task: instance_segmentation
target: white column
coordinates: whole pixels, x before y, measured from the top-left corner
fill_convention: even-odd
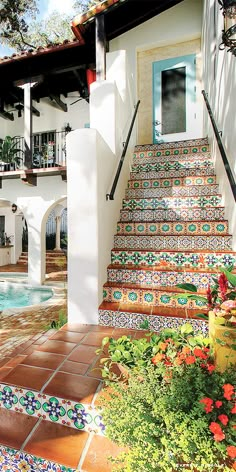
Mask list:
[[[32,166],[32,104],[31,87],[31,83],[28,83],[24,85],[24,133],[25,147],[25,163],[24,163],[27,168],[31,168]]]
[[[34,285],[41,285],[45,278],[45,245],[46,247],[45,238],[45,233],[41,235],[41,221],[36,221],[35,221],[30,224],[28,220],[28,278],[29,284]]]
[[[56,225],[56,243],[55,250],[61,250],[60,232],[61,226],[61,216],[57,216],[55,217]]]

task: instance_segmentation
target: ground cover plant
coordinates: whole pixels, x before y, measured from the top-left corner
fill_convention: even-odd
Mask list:
[[[192,327],[187,323],[179,331],[163,330],[158,334],[145,337],[144,350],[133,359],[131,343],[135,349],[137,343],[130,338],[126,343],[123,351],[124,342],[120,340],[104,341],[102,348],[107,354],[103,361],[103,376],[108,379],[101,401],[102,414],[105,425],[106,435],[118,444],[127,447],[126,452],[113,462],[113,470],[128,472],[166,472],[183,471],[208,472],[229,471],[236,467],[236,422],[235,418],[236,408],[236,369],[230,368],[223,373],[216,370],[209,339],[201,335],[194,335]],[[118,382],[112,372],[116,358],[127,366],[129,374],[128,379],[120,377]],[[143,363],[138,362],[142,357]],[[140,340],[136,340],[141,347]],[[107,370],[111,371],[110,377]]]

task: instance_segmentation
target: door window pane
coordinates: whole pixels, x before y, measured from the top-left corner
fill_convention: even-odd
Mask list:
[[[186,67],[180,67],[162,71],[161,75],[162,105],[162,116],[161,120],[162,124],[162,134],[167,134],[185,132],[186,130]]]

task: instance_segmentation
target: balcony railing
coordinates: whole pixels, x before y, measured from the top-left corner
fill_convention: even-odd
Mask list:
[[[27,168],[36,169],[59,167],[66,166],[66,139],[67,131],[54,131],[52,132],[48,132],[36,134],[32,136],[32,159],[31,166],[27,165]],[[16,136],[13,138],[14,146],[14,152],[10,153],[5,160],[0,161],[0,171],[4,171],[6,172],[25,169],[25,150],[24,138],[20,136]]]

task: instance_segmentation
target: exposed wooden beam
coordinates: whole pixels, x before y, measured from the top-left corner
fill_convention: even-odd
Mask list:
[[[66,104],[61,100],[59,95],[50,94],[50,97],[52,101],[53,99],[62,111],[67,112],[68,110],[67,104]]]
[[[20,175],[20,177],[22,182],[27,185],[32,186],[37,186],[37,175],[31,173],[25,172]]]
[[[32,112],[35,116],[40,117],[40,113],[32,104],[31,110],[32,108]]]
[[[11,113],[10,113],[3,109],[0,109],[0,116],[5,119],[7,119],[11,121],[14,121],[14,115]]]
[[[85,68],[83,71],[84,73],[84,80],[82,79],[81,74],[77,69],[75,70],[73,70],[73,72],[77,80],[78,84],[78,90],[81,97],[86,99],[87,101],[88,99],[88,89],[87,84]]]

